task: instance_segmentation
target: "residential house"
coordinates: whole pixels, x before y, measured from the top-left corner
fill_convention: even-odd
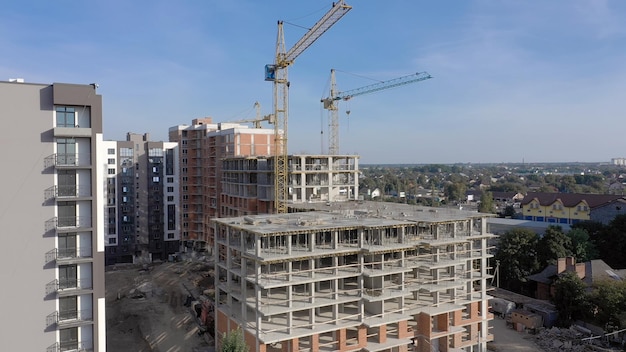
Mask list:
[[[626,214],[626,197],[619,195],[597,194],[559,193],[535,193],[529,192],[521,202],[523,214],[523,219],[527,220],[560,224],[574,224],[581,221],[591,220],[600,222],[606,224],[612,220],[615,216],[622,214]]]

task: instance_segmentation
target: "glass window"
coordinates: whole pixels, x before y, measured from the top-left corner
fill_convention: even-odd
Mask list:
[[[111,175],[115,174],[115,169],[108,169],[108,174]]]
[[[115,244],[117,243],[117,239],[115,238],[109,238],[108,241],[109,244]]]
[[[172,177],[168,177],[167,180],[168,183],[173,183],[174,182],[174,178]]]
[[[111,158],[108,159],[108,164],[110,165],[114,165],[115,163],[115,159]]]
[[[58,271],[59,269],[59,289],[72,288],[76,288],[78,284],[77,279],[77,265],[60,265]]]
[[[110,155],[114,155],[115,153],[115,149],[113,148],[108,148],[108,154]]]
[[[74,328],[60,329],[59,332],[60,341],[59,345],[60,351],[71,351],[78,350],[78,327],[72,327]]]
[[[167,192],[174,192],[174,187],[167,187]]]
[[[168,239],[174,239],[174,233],[168,233]]]
[[[76,122],[75,107],[70,107],[60,106],[56,108],[56,127],[76,127]]]
[[[57,163],[60,165],[76,165],[76,140],[71,138],[57,138]]]

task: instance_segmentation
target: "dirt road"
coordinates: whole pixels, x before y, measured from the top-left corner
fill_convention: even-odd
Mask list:
[[[191,262],[168,263],[145,266],[122,266],[106,272],[106,289],[107,349],[111,351],[168,352],[203,352],[211,350],[205,336],[199,334],[198,326],[188,307],[183,306],[188,293],[183,285],[201,292],[203,288],[196,285],[205,282],[209,268],[205,263]]]
[[[504,319],[496,317],[492,322],[493,326],[492,332],[494,335],[494,341],[488,344],[489,351],[508,352],[533,352],[544,351],[540,347],[533,342],[525,333],[521,333],[507,327]]]

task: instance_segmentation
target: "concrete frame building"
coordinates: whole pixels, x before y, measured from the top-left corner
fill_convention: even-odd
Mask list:
[[[288,166],[289,204],[324,202],[341,202],[355,199],[359,191],[359,170],[358,165],[359,155],[288,155]],[[272,213],[274,208],[274,199],[273,157],[234,157],[226,158],[222,161],[223,165],[222,190],[220,202],[220,215],[226,217]]]
[[[331,211],[251,216],[212,220],[216,236],[214,248],[216,271],[216,332],[218,348],[224,333],[241,327],[249,349],[263,352],[272,351],[486,351],[486,343],[494,339],[488,325],[493,316],[488,310],[487,280],[493,277],[488,271],[488,259],[492,256],[486,240],[495,237],[487,232],[486,214],[451,209],[431,208],[376,202],[331,204]]]
[[[106,265],[121,263],[151,262],[155,260],[167,260],[169,255],[178,252],[180,248],[179,185],[178,144],[173,142],[151,141],[148,134],[127,133],[127,141],[106,141],[104,151],[108,168],[104,171],[107,182],[107,201],[105,213],[107,219],[106,242]]]
[[[106,162],[98,152],[102,145],[102,97],[96,93],[96,85],[60,84],[31,84],[18,80],[13,82],[0,82],[0,104],[6,121],[20,122],[19,128],[5,128],[0,131],[0,142],[4,145],[2,159],[7,167],[0,177],[3,193],[0,202],[3,246],[7,249],[0,258],[0,278],[5,284],[0,296],[0,309],[4,317],[0,328],[3,351],[44,351],[48,352],[71,351],[106,351],[106,335],[104,271],[104,221],[102,200],[104,196],[104,180],[102,170]]]

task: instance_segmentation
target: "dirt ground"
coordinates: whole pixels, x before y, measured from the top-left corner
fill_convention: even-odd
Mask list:
[[[184,304],[190,291],[196,297],[212,285],[211,267],[204,261],[186,261],[144,265],[119,265],[107,268],[106,281],[107,351],[162,352],[208,352],[214,350],[211,335],[199,333],[200,329],[195,317]]]
[[[489,343],[488,344],[488,350],[502,352],[532,352],[545,351],[537,345],[528,334],[518,332],[507,326],[505,320],[496,316],[491,323],[493,327],[492,332],[494,335],[494,341]]]

